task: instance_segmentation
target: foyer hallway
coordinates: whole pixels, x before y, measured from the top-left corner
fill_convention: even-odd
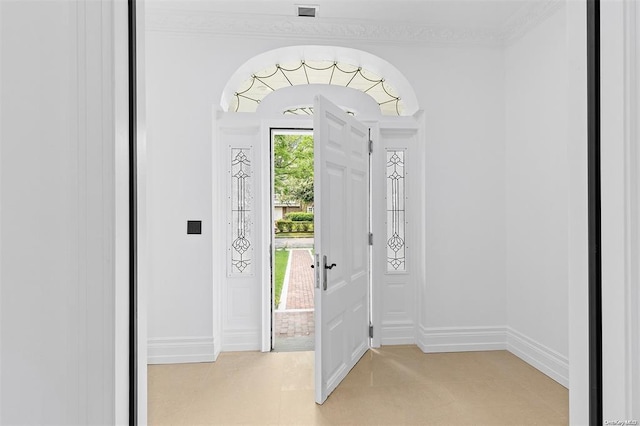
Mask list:
[[[568,390],[556,382],[507,351],[444,353],[423,354],[417,346],[388,346],[380,349],[369,350],[323,405],[315,405],[313,376],[314,352],[269,353],[249,352],[222,353],[215,363],[156,365],[148,366],[149,425],[227,425],[231,424],[272,425],[492,425],[568,425]]]

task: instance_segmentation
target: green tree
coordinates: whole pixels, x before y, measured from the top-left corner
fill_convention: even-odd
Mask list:
[[[279,199],[284,202],[299,201],[304,208],[313,202],[313,174],[314,170],[313,139],[312,135],[275,135],[274,140],[274,192]]]
[[[300,202],[303,211],[306,211],[306,208],[314,202],[314,183],[312,177],[311,179],[303,180],[298,181],[295,187],[292,189],[291,194],[294,199]]]

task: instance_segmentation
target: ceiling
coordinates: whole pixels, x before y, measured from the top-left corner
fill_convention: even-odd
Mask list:
[[[226,14],[257,15],[268,15],[284,17],[296,17],[296,5],[319,5],[317,20],[330,19],[378,22],[383,23],[407,22],[415,24],[436,25],[445,27],[501,30],[533,7],[550,0],[390,0],[386,1],[372,0],[313,0],[309,1],[253,0],[172,0],[148,0],[146,4],[151,8],[165,8],[181,10],[199,10]],[[314,18],[302,18],[298,20],[314,20]]]

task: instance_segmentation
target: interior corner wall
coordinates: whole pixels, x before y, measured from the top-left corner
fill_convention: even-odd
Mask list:
[[[330,44],[368,51],[394,64],[412,84],[425,115],[426,171],[425,183],[427,230],[426,265],[428,286],[421,278],[417,285],[424,287],[418,340],[434,349],[441,349],[472,328],[474,336],[492,339],[496,327],[501,327],[503,335],[506,319],[504,281],[504,126],[503,53],[501,48],[471,47],[444,47],[375,43],[353,40],[319,40],[304,41],[308,44]],[[146,34],[148,157],[148,200],[150,267],[148,313],[150,362],[162,362],[170,347],[183,352],[172,361],[195,359],[187,356],[198,353],[207,359],[215,352],[213,321],[221,304],[212,291],[214,276],[224,280],[225,260],[213,255],[212,245],[226,242],[212,240],[212,228],[226,225],[226,213],[212,205],[212,158],[220,147],[212,147],[213,112],[219,104],[221,93],[230,76],[247,60],[262,52],[293,44],[289,38],[269,38],[203,33],[182,34],[150,29]],[[186,235],[186,220],[199,219],[203,221],[203,235]],[[259,314],[253,328],[260,331]],[[429,340],[431,332],[437,334],[437,342]],[[195,349],[190,338],[202,343]]]
[[[504,264],[505,260],[504,121],[504,83],[503,54],[501,49],[468,48],[464,49],[430,49],[426,58],[427,68],[413,67],[416,71],[410,81],[420,88],[420,101],[425,111],[425,139],[426,149],[425,170],[426,236],[425,281],[422,295],[418,344],[425,352],[504,349],[504,326],[506,319]]]
[[[568,265],[569,207],[567,121],[568,114],[566,24],[564,7],[508,47],[505,52],[506,88],[505,98],[506,120],[506,254],[507,348],[561,383],[568,387]]]

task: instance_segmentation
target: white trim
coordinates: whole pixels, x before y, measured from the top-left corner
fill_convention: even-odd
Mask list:
[[[249,330],[247,331],[223,331],[223,339],[221,349],[223,352],[244,351],[257,351],[261,350],[260,337],[261,337],[260,330]]]
[[[3,374],[2,361],[2,346],[3,342],[2,337],[2,292],[2,237],[2,173],[0,173],[0,385],[3,381],[2,378]],[[2,103],[0,100],[0,168],[2,164]],[[2,43],[0,43],[0,99],[2,99],[2,87],[3,89],[2,80]],[[2,386],[0,386],[0,419],[3,419],[2,412]],[[0,0],[0,25],[2,25],[2,3]]]
[[[566,5],[566,30],[567,54],[566,95],[568,100],[566,137],[567,143],[568,178],[568,272],[568,301],[569,373],[571,384],[569,391],[569,416],[573,425],[587,424],[589,420],[589,370],[588,355],[589,351],[588,334],[588,277],[587,174],[587,109],[587,78],[586,1],[568,1]]]
[[[562,7],[566,0],[539,0],[535,2],[526,3],[501,26],[503,33],[504,44],[509,45],[522,37],[555,13]]]
[[[256,165],[258,171],[260,192],[262,196],[259,207],[255,210],[259,212],[257,218],[261,234],[261,244],[260,249],[262,260],[259,283],[261,296],[261,352],[271,352],[275,330],[271,328],[274,321],[274,299],[272,295],[273,291],[275,268],[271,268],[275,263],[275,246],[273,214],[273,199],[272,195],[273,181],[272,134],[271,130],[263,120],[258,121],[255,116],[252,120],[256,119],[259,131],[255,139],[260,142],[259,161]],[[226,114],[230,116],[235,114]]]
[[[502,350],[506,350],[506,327],[502,326],[489,326],[487,327],[420,327],[417,342],[418,347],[425,353],[450,352],[479,351]]]
[[[418,341],[418,328],[422,328],[424,314],[426,314],[427,282],[427,268],[430,266],[423,260],[417,262],[417,274],[418,278],[415,293],[416,298],[415,307],[415,318],[417,323],[416,332],[416,341]],[[426,165],[428,164],[427,147],[428,140],[426,134],[426,115],[423,109],[414,114],[414,119],[418,125],[418,141],[423,143],[418,143],[418,150],[417,155],[421,163],[426,167],[420,167],[416,175],[426,188],[427,177],[427,169]],[[427,213],[427,202],[428,194],[426,190],[423,190],[416,202],[420,209],[417,216],[419,223],[423,224],[419,234],[420,235],[417,247],[422,259],[426,259],[427,247],[427,226],[428,222]]]
[[[303,46],[289,46],[264,52],[251,58],[237,69],[226,84],[221,96],[220,103],[223,110],[227,111],[234,94],[242,83],[251,75],[277,63],[282,63],[307,59],[314,59],[333,60],[339,62],[344,62],[360,66],[382,77],[393,85],[404,105],[403,116],[413,115],[418,109],[419,104],[413,88],[407,79],[395,66],[383,59],[371,53],[356,49],[334,46],[301,45]],[[315,90],[314,96],[319,93],[324,95],[324,89]],[[283,110],[279,109],[275,114],[281,114]],[[352,108],[353,103],[349,103],[348,107]]]
[[[115,216],[114,220],[115,228],[114,240],[115,260],[115,337],[116,352],[114,365],[115,409],[115,424],[127,424],[129,416],[129,270],[129,145],[128,64],[128,8],[126,2],[113,2],[113,14],[109,23],[112,28],[114,63],[113,62],[115,103],[114,107],[115,133],[114,165],[115,181]],[[140,352],[140,344],[138,341],[138,354],[145,357],[138,361],[138,369],[146,365],[146,352]],[[143,389],[146,393],[146,374],[144,382],[138,377],[138,389]],[[137,396],[146,405],[146,395],[142,398]],[[137,309],[140,315],[144,308]]]
[[[186,338],[150,338],[148,341],[148,364],[163,364],[186,363],[209,362],[215,361],[214,337],[188,337]]]
[[[625,28],[625,97],[625,168],[626,172],[625,215],[625,257],[626,269],[625,274],[626,326],[626,335],[625,362],[629,369],[625,386],[627,412],[625,418],[640,418],[640,341],[638,337],[640,333],[640,289],[638,285],[640,277],[640,262],[638,258],[640,251],[640,150],[637,143],[640,132],[640,124],[637,119],[640,108],[639,94],[640,90],[640,55],[637,51],[640,46],[640,8],[635,1],[626,1],[624,6]]]
[[[416,328],[413,321],[400,321],[398,322],[386,322],[382,324],[380,331],[381,335],[380,337],[381,345],[397,345],[416,344]],[[376,331],[374,327],[374,336]]]
[[[625,67],[624,60],[625,52],[624,3],[615,1],[606,3],[601,9],[602,35],[601,39],[602,47],[601,70],[603,89],[601,96],[602,124],[601,122],[602,216],[602,327],[602,360],[604,373],[602,378],[603,410],[605,418],[624,418],[628,377],[626,335],[626,266],[627,242],[625,216],[627,212],[627,196],[626,192],[628,184],[625,154],[626,143],[625,136]]]
[[[524,4],[502,24],[493,28],[479,27],[459,27],[441,22],[417,23],[393,21],[383,22],[378,20],[345,18],[320,18],[310,19],[291,16],[251,14],[247,13],[225,13],[203,10],[189,10],[176,8],[158,7],[150,9],[147,19],[148,30],[179,34],[217,35],[232,35],[257,38],[267,38],[303,40],[322,40],[350,43],[357,41],[374,42],[378,44],[415,44],[435,46],[477,46],[500,47],[517,39],[538,25],[558,10],[564,2],[560,0],[546,0]]]
[[[510,352],[564,386],[569,388],[569,363],[568,358],[562,355],[537,341],[532,339],[510,327],[506,328],[506,349]]]
[[[262,116],[272,116],[279,118],[283,116],[283,112],[289,108],[302,107],[308,107],[313,104],[314,97],[319,93],[332,100],[332,102],[344,109],[353,112],[356,118],[363,120],[370,119],[378,119],[382,114],[379,106],[373,97],[361,91],[348,87],[324,84],[305,84],[282,88],[270,93],[263,98],[256,109],[256,113]]]
[[[425,25],[417,23],[395,22],[382,23],[381,21],[332,18],[319,18],[311,19],[273,15],[224,13],[201,10],[190,10],[166,8],[155,8],[147,15],[148,30],[179,34],[218,35],[230,35],[259,38],[284,38],[298,40],[319,40],[352,42],[356,40],[380,43],[408,43],[434,45],[469,45],[498,46],[502,45],[504,36],[500,30],[493,29],[453,28],[441,24]]]
[[[146,18],[147,0],[136,0],[136,75],[137,102],[136,109],[136,135],[137,151],[136,155],[137,205],[137,269],[138,273],[137,284],[137,357],[137,393],[138,413],[137,420],[139,425],[146,425],[148,413],[147,407],[148,395],[147,364],[148,352],[148,319],[149,285],[150,267],[148,237],[148,213],[147,178],[148,174],[147,157],[146,84],[146,30]],[[128,13],[125,19],[119,20],[116,31],[127,34],[128,28]],[[128,160],[127,165],[122,167],[128,168]]]
[[[212,195],[211,216],[212,222],[219,221],[226,224],[227,215],[226,208],[221,210],[220,206],[227,206],[227,190],[226,185],[227,179],[225,159],[220,153],[224,146],[222,142],[223,138],[219,123],[223,112],[215,105],[212,111],[212,147],[219,147],[211,150],[211,156],[212,172],[211,176],[212,184]],[[212,237],[211,241],[213,258],[225,260],[220,267],[213,267],[212,276],[212,318],[213,338],[222,343],[222,325],[224,321],[224,307],[222,301],[226,292],[227,282],[226,264],[227,254],[226,246],[228,231],[227,227],[212,227]],[[216,358],[220,354],[222,345],[218,344],[214,349]]]
[[[602,30],[602,87],[606,88],[602,94],[602,287],[603,367],[606,373],[603,378],[603,406],[604,418],[639,418],[640,406],[637,401],[640,391],[638,333],[638,246],[640,238],[638,231],[638,175],[637,126],[638,90],[637,69],[638,65],[637,48],[637,6],[632,1],[604,2],[601,12]]]
[[[568,358],[535,340],[509,327],[503,326],[490,326],[486,327],[438,327],[430,328],[420,327],[417,345],[424,353],[479,351],[507,350],[530,365],[566,387],[569,385],[569,365]]]

